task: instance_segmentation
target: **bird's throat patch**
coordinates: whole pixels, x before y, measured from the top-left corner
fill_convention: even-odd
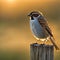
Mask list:
[[[31,16],[31,20],[34,20],[33,16]]]

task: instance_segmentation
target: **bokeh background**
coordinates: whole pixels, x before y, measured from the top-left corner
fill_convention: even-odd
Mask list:
[[[41,11],[45,17],[47,19],[50,26],[52,30],[56,40],[55,40],[58,46],[60,47],[60,0],[0,0],[0,60],[30,60],[30,52],[29,54],[30,50],[30,44],[36,42],[36,40],[32,35],[31,30],[30,32],[29,21],[29,17],[27,15],[32,11],[36,11],[34,10],[39,11]],[[60,60],[60,51],[56,51],[55,49],[54,54],[54,60]]]

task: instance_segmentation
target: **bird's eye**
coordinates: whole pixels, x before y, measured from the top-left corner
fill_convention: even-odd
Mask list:
[[[40,15],[36,14],[33,14],[34,17],[38,17]]]

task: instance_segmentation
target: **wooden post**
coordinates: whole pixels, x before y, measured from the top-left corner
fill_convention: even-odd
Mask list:
[[[34,43],[30,45],[30,54],[31,60],[54,60],[54,49],[53,45],[49,45],[41,44]]]

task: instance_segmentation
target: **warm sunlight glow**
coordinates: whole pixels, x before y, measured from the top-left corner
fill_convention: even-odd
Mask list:
[[[8,3],[12,3],[16,1],[14,0],[7,0]]]

